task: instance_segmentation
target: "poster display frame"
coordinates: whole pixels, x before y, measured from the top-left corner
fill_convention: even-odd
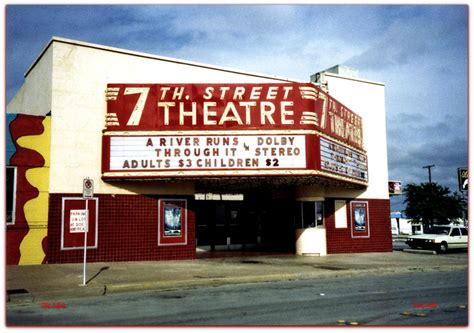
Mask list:
[[[188,218],[187,203],[187,199],[158,199],[158,246],[163,246],[186,245],[188,241],[187,236],[188,228],[187,224]],[[176,217],[179,221],[179,230],[176,226]]]
[[[370,238],[370,228],[369,209],[369,205],[368,201],[350,201],[351,226],[351,238]]]

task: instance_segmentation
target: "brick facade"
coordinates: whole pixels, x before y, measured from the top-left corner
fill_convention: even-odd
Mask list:
[[[187,209],[187,245],[176,245],[158,246],[158,201],[161,197],[148,195],[99,195],[94,196],[98,198],[99,213],[98,218],[98,244],[97,249],[87,249],[87,261],[92,262],[123,261],[167,260],[182,259],[194,259],[196,255],[195,232],[195,216],[192,200],[188,200]],[[61,250],[62,197],[81,197],[77,194],[51,194],[50,198],[47,263],[78,263],[83,261],[83,250]],[[170,199],[170,195],[165,198]]]
[[[192,259],[196,258],[195,204],[193,198],[187,198],[187,245],[158,246],[158,204],[159,196],[139,195],[97,195],[99,208],[98,223],[98,249],[89,249],[87,254],[89,262],[161,260]],[[377,199],[363,200],[368,202],[370,237],[364,238],[353,238],[351,234],[351,223],[350,200],[346,198],[347,222],[347,228],[335,228],[334,199],[327,198],[325,202],[325,221],[327,240],[327,254],[369,252],[392,252],[392,242],[389,215],[390,205],[389,200]],[[50,194],[49,221],[46,263],[78,263],[83,261],[83,250],[61,250],[61,233],[62,201],[64,197],[79,197],[79,194]],[[172,199],[168,195],[165,199]]]
[[[347,220],[347,228],[335,228],[334,199],[326,199],[325,203],[326,217],[325,221],[327,242],[327,254],[348,253],[373,252],[392,252],[392,240],[390,218],[390,199],[373,199],[363,200],[368,202],[370,237],[364,238],[353,238],[351,234],[351,219],[350,204],[351,200],[346,200]]]

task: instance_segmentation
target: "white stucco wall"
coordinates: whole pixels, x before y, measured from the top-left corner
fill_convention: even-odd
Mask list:
[[[307,228],[305,229],[295,229],[295,236],[296,240],[295,244],[296,254],[299,255],[310,255],[327,256],[327,249],[326,228]]]
[[[102,132],[105,122],[106,107],[105,90],[108,83],[185,83],[208,82],[212,83],[227,82],[275,82],[272,78],[213,69],[201,66],[164,60],[147,55],[106,48],[100,48],[85,44],[76,44],[59,41],[52,43],[53,54],[52,107],[54,116],[52,126],[51,174],[50,193],[66,193],[82,191],[82,178],[89,177],[95,180],[95,193],[128,193],[193,194],[195,189],[192,183],[168,183],[165,187],[157,182],[132,182],[106,183],[101,180],[101,160]]]
[[[329,94],[362,117],[363,121],[364,148],[367,152],[369,177],[369,185],[366,191],[359,193],[358,197],[389,199],[388,188],[388,168],[387,151],[386,128],[385,99],[385,86],[381,83],[363,80],[347,78],[334,74],[326,73],[325,78],[328,83]]]
[[[29,72],[26,81],[7,106],[7,113],[18,113],[43,116],[48,114],[51,110],[52,84],[52,50],[47,48],[41,58],[41,61],[35,64],[33,71]]]

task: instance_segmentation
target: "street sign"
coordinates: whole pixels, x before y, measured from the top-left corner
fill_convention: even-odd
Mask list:
[[[93,180],[89,178],[85,178],[84,180],[83,178],[83,198],[85,199],[89,199],[93,198],[94,185]]]
[[[400,181],[393,181],[389,180],[388,187],[389,185],[389,194],[390,196],[395,195],[401,195],[402,193],[402,182]]]
[[[468,169],[466,168],[458,168],[458,180],[459,190],[462,191],[468,191]]]

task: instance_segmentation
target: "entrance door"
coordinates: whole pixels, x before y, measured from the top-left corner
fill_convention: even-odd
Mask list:
[[[252,237],[256,232],[256,227],[249,225],[251,221],[247,215],[248,210],[244,202],[235,201],[204,201],[197,204],[196,225],[197,246],[207,248],[211,250],[222,250],[245,249],[249,243],[256,243],[256,237]]]
[[[252,250],[290,251],[294,245],[294,228],[293,203],[270,201],[196,201],[196,227],[197,247],[210,251],[221,250]]]

